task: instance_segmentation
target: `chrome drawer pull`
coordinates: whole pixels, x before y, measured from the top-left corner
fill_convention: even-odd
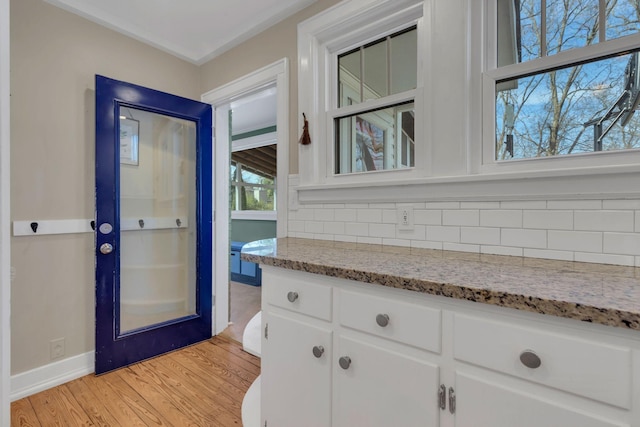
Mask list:
[[[378,314],[376,317],[376,323],[381,327],[386,327],[389,323],[389,318],[388,314]]]
[[[341,368],[345,370],[349,369],[351,362],[351,361],[350,357],[346,356],[344,356],[339,358],[339,364]]]
[[[320,358],[323,355],[324,351],[325,351],[323,346],[314,346],[312,350],[313,354],[316,358]]]
[[[522,364],[529,368],[534,369],[538,368],[541,364],[541,360],[539,356],[535,352],[531,350],[524,350],[520,355],[520,360]]]
[[[297,292],[291,291],[289,293],[288,291],[287,297],[288,301],[292,303],[296,301],[297,300],[299,296]]]

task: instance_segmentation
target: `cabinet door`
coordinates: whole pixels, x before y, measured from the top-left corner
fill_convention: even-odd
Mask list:
[[[345,337],[340,337],[334,365],[335,378],[333,403],[334,407],[334,427],[385,427],[394,426],[411,427],[438,426],[439,412],[437,402],[437,393],[439,381],[439,370],[438,366],[386,349]],[[340,363],[341,357],[348,357],[351,361],[350,365]]]
[[[455,423],[457,427],[566,427],[570,426],[589,427],[628,427],[630,424],[610,421],[565,405],[560,402],[547,400],[543,395],[535,395],[519,390],[515,390],[487,380],[464,374],[457,373],[455,382],[456,404]]]
[[[262,373],[261,378],[262,420],[261,425],[275,426],[280,427],[329,427],[331,420],[330,391],[331,377],[331,331],[327,328],[320,327],[290,318],[271,313],[263,313],[263,325],[268,325],[268,338],[262,338]],[[324,352],[318,351],[321,346]]]

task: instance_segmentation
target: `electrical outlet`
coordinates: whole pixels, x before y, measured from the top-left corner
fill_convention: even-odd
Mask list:
[[[64,356],[65,354],[65,338],[58,338],[60,339],[51,340],[50,343],[50,359],[52,360],[60,358]]]
[[[398,229],[399,230],[409,231],[414,229],[414,214],[412,205],[401,205],[397,207]]]

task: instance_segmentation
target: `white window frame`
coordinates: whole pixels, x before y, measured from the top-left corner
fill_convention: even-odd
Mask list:
[[[571,171],[575,174],[612,174],[636,169],[640,159],[640,149],[593,152],[535,158],[500,160],[495,160],[495,81],[503,80],[565,66],[623,52],[640,47],[640,33],[560,52],[549,56],[497,68],[497,37],[496,0],[485,0],[486,7],[484,15],[485,19],[485,53],[482,86],[483,136],[482,151],[480,155],[481,162],[476,165],[479,173],[522,173],[542,171],[552,174],[556,171],[562,175]]]
[[[301,186],[310,189],[316,187],[338,186],[342,188],[385,183],[417,178],[425,175],[428,165],[427,159],[428,147],[426,143],[416,147],[416,159],[414,168],[395,169],[362,173],[335,174],[335,129],[334,118],[362,110],[362,104],[338,108],[338,73],[337,58],[339,54],[398,31],[416,25],[418,33],[418,64],[416,89],[367,102],[367,108],[374,109],[409,101],[415,102],[416,116],[423,116],[424,75],[422,65],[427,62],[428,52],[425,32],[425,0],[353,0],[341,3],[300,24],[298,29],[299,81],[299,126],[302,130],[302,113],[305,113],[310,123],[311,145],[301,146],[299,161]],[[416,121],[416,140],[425,141],[423,134],[423,121]]]

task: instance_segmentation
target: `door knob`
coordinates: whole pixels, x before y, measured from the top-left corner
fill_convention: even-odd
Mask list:
[[[293,303],[294,302],[298,299],[298,293],[293,291],[289,291],[291,292],[288,292],[287,297],[288,301]]]
[[[520,360],[522,364],[531,369],[535,369],[541,366],[541,360],[539,356],[535,352],[531,350],[524,350],[520,355]]]
[[[349,369],[351,362],[351,361],[350,357],[346,356],[344,356],[339,358],[339,364],[341,368],[345,370]]]
[[[113,250],[113,246],[109,243],[103,243],[100,247],[100,252],[103,254],[110,254]]]
[[[320,358],[323,355],[324,351],[325,351],[323,346],[314,346],[312,350],[313,354],[316,358]]]
[[[381,327],[386,327],[389,323],[389,318],[388,314],[378,314],[376,317],[376,323]]]

